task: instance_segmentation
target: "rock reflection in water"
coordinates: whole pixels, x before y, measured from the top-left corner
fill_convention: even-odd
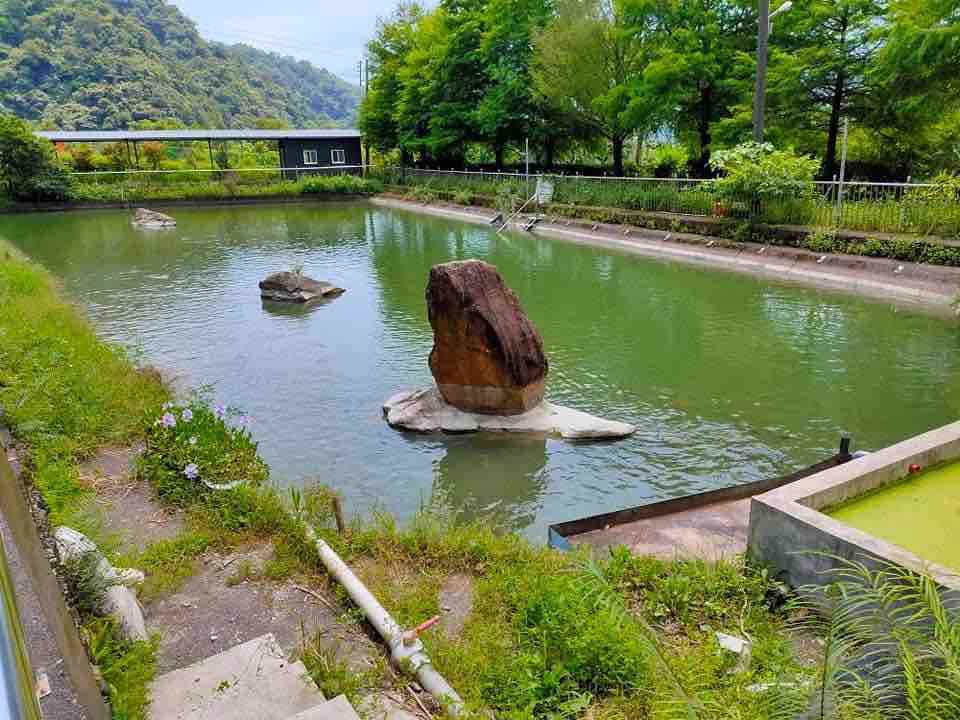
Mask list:
[[[480,519],[491,520],[497,527],[514,530],[525,528],[532,523],[542,506],[542,499],[548,485],[547,464],[547,439],[543,437],[497,433],[483,433],[466,436],[449,438],[445,455],[434,464],[433,498],[456,509],[459,522]]]

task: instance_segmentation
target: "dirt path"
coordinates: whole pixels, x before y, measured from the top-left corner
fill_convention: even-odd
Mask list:
[[[342,624],[333,596],[323,587],[308,587],[312,594],[300,589],[306,586],[293,580],[269,580],[263,571],[274,555],[271,542],[249,544],[223,553],[211,548],[195,561],[196,571],[176,591],[145,601],[144,608],[148,629],[161,635],[158,663],[159,674],[181,668],[271,631],[289,656],[297,653],[303,640],[318,638],[359,670],[374,659],[380,650],[353,625]],[[142,550],[155,542],[173,539],[189,529],[185,515],[162,504],[148,485],[133,478],[133,468],[139,449],[135,448],[105,448],[81,467],[81,476],[95,491],[109,531],[116,534],[124,550]]]
[[[271,580],[268,569],[275,553],[271,542],[254,542],[226,550],[209,549],[194,561],[194,572],[171,592],[161,593],[142,602],[149,632],[160,635],[157,675],[188,666],[267,633],[272,633],[290,659],[300,655],[305,642],[314,644],[358,675],[384,664],[385,649],[365,634],[363,628],[343,613],[330,589],[322,583],[295,577]],[[156,542],[172,540],[191,530],[185,514],[162,504],[148,484],[134,480],[133,471],[139,448],[105,448],[81,467],[81,477],[95,492],[107,526],[124,551],[141,552]],[[385,686],[379,691],[369,692],[356,708],[371,720],[422,720],[416,703],[410,694]]]

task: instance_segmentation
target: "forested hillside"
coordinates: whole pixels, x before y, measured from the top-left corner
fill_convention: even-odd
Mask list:
[[[313,65],[241,45],[228,46],[202,39],[191,21],[164,0],[0,0],[0,112],[7,111],[45,126],[66,129],[122,129],[141,121],[176,120],[183,124],[216,127],[253,127],[270,118],[295,126],[349,125],[354,123],[360,89]]]

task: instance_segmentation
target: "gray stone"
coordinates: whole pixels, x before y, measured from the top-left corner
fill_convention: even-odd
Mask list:
[[[115,618],[125,638],[132,641],[146,641],[148,636],[142,610],[133,591],[129,586],[140,585],[144,580],[144,573],[135,569],[115,569],[92,541],[83,534],[69,527],[61,526],[56,529],[54,536],[61,564],[66,563],[91,555],[97,560],[97,573],[101,580],[109,584],[97,613],[104,616],[111,616]]]
[[[288,272],[284,271],[271,274],[259,283],[262,299],[284,302],[302,303],[325,298],[333,298],[342,294],[346,291],[329,283],[315,280],[300,273]]]
[[[399,393],[386,401],[383,410],[387,422],[393,427],[420,432],[437,432],[462,433],[486,431],[536,433],[559,436],[567,440],[612,439],[627,437],[635,432],[635,426],[620,422],[607,420],[545,401],[524,413],[512,415],[492,415],[462,411],[446,402],[436,387],[423,390]]]
[[[289,720],[303,712],[325,704],[325,699],[307,675],[304,665],[300,662],[289,663],[273,635],[267,634],[187,667],[170,672],[156,679],[151,687],[151,704],[148,714],[148,720]]]
[[[176,219],[162,213],[142,208],[138,208],[135,212],[132,221],[135,226],[150,229],[172,228],[177,226]]]

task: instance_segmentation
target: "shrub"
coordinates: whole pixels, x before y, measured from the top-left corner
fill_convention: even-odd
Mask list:
[[[139,462],[140,475],[152,482],[162,497],[177,504],[186,505],[205,495],[210,488],[227,487],[240,482],[255,486],[264,482],[268,475],[267,466],[257,453],[257,446],[247,428],[247,417],[221,406],[211,409],[208,403],[198,396],[187,404],[166,403],[148,416],[153,420],[147,432],[146,449]]]
[[[7,196],[15,200],[27,201],[56,200],[66,199],[70,195],[71,178],[57,157],[50,143],[35,136],[25,122],[11,115],[0,115],[0,184],[4,185]]]
[[[718,190],[726,197],[764,201],[807,198],[811,197],[814,191],[813,180],[820,163],[813,157],[797,154],[789,150],[775,150],[769,143],[759,144],[750,141],[729,150],[715,152],[711,160],[711,166],[724,174],[716,183]]]
[[[337,175],[333,176],[318,176],[309,178],[301,183],[301,193],[306,194],[375,194],[383,191],[382,184],[376,180],[362,178],[354,175]]]

